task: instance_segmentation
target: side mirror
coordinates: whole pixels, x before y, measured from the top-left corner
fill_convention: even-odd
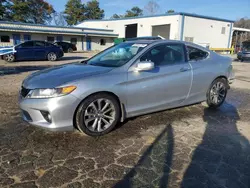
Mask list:
[[[152,70],[154,67],[154,63],[153,62],[143,61],[138,63],[136,68],[134,69],[137,71],[141,71]]]
[[[85,64],[87,64],[87,60],[84,60],[80,61],[80,63]]]

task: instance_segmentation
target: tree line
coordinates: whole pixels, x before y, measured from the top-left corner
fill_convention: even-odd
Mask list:
[[[42,24],[49,24],[53,23],[53,24],[62,26],[67,25],[74,25],[84,20],[93,19],[102,19],[104,16],[104,10],[100,8],[98,0],[91,0],[85,3],[82,3],[81,0],[68,0],[65,6],[65,10],[62,12],[56,12],[51,4],[44,0],[0,0],[0,21],[10,21],[27,23]]]
[[[90,0],[84,3],[80,0],[68,0],[65,6],[65,10],[61,12],[55,12],[54,7],[45,0],[0,0],[0,21],[7,21],[40,24],[51,24],[59,26],[75,25],[85,20],[94,19],[103,19],[105,15],[104,10],[100,8],[99,2],[96,0]],[[114,14],[111,18],[133,17],[137,16],[141,16],[145,14],[150,15],[154,14],[158,12],[160,7],[154,0],[151,0],[145,5],[144,10],[136,6],[127,11],[122,15]],[[168,13],[172,13],[175,10],[169,10]]]

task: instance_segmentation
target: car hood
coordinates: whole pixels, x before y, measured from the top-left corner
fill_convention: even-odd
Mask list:
[[[114,68],[108,67],[95,66],[80,64],[81,63],[77,63],[75,64],[70,64],[59,66],[58,66],[40,71],[34,73],[28,76],[23,82],[22,86],[29,89],[42,88],[52,88],[57,87],[66,83],[76,81],[78,80],[86,77],[95,75],[108,72]]]

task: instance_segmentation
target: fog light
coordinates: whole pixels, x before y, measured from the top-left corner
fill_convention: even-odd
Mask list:
[[[47,122],[51,123],[52,121],[51,114],[50,116],[49,112],[45,111],[40,111],[44,118]]]

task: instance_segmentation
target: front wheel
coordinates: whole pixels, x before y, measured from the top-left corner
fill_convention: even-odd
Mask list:
[[[50,61],[56,61],[57,60],[57,56],[56,53],[52,52],[51,52],[47,55],[47,59]]]
[[[228,84],[226,79],[222,78],[217,78],[219,79],[214,80],[209,89],[207,93],[207,103],[209,107],[213,108],[217,108],[222,105],[225,100],[227,94]]]
[[[100,93],[91,96],[84,100],[77,110],[75,120],[77,128],[82,132],[90,136],[100,136],[108,133],[115,127],[119,120],[120,116],[120,110],[119,103],[116,98],[111,95],[104,93]]]

